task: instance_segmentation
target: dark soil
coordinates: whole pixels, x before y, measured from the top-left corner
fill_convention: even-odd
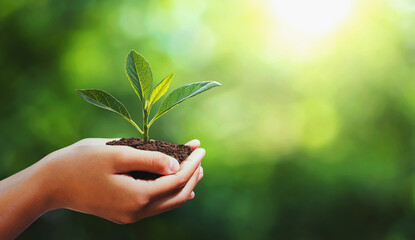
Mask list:
[[[186,159],[192,152],[194,150],[190,147],[182,144],[175,144],[167,142],[156,140],[150,140],[147,144],[143,144],[143,140],[140,138],[120,138],[122,139],[112,141],[105,143],[108,145],[120,145],[129,146],[137,149],[149,151],[156,151],[161,152],[177,159],[180,163]],[[160,174],[151,173],[140,171],[134,171],[127,173],[136,179],[153,180],[161,176]]]

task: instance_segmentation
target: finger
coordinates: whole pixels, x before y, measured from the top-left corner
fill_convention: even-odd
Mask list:
[[[185,144],[185,145],[189,146],[193,149],[197,149],[200,145],[200,141],[198,139],[194,139],[192,140]]]
[[[179,162],[174,158],[160,152],[152,151],[147,151],[135,149],[130,147],[122,146],[110,146],[111,149],[114,153],[114,171],[117,173],[123,173],[133,171],[142,171],[160,174],[163,175],[175,173],[179,170],[180,166]]]
[[[188,199],[189,200],[193,199],[195,197],[195,193],[196,192],[192,191]]]
[[[198,176],[199,172],[195,172],[200,165],[201,161],[205,154],[205,150],[202,148],[198,148],[191,153],[187,160],[183,161],[181,165],[181,169],[176,173],[171,175],[161,177],[148,183],[152,185],[151,190],[152,188],[151,196],[158,197],[163,196],[179,190],[183,188],[187,183],[192,176],[196,173]]]
[[[161,199],[148,206],[148,210],[147,211],[152,215],[158,214],[181,206],[188,200],[194,197],[194,192],[192,197],[192,193],[195,187],[200,174],[200,169],[198,168],[193,174],[192,176],[183,189],[179,192],[170,196]]]
[[[198,183],[202,178],[204,174],[203,169],[203,168],[204,167],[200,166],[200,173],[199,177],[197,181]]]
[[[106,143],[114,140],[118,140],[120,138],[85,138],[73,144],[74,146],[87,145],[106,145]]]

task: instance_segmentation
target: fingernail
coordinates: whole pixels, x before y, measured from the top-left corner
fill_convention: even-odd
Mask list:
[[[199,148],[194,151],[199,151],[197,153],[202,156],[200,157],[203,157],[204,156],[206,152],[204,148]]]
[[[178,161],[176,159],[172,158],[170,158],[170,169],[172,172],[176,172],[178,171],[180,166]]]
[[[191,195],[190,193],[188,200],[189,198],[189,200],[194,198],[195,196],[195,194],[192,190]]]
[[[196,145],[200,145],[200,141],[198,139],[194,139],[190,141],[191,144]]]
[[[199,182],[202,178],[204,174],[203,173],[203,168],[201,165],[199,169],[199,174],[197,182]]]

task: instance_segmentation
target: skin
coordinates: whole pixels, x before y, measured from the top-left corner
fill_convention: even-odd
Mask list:
[[[193,140],[186,144],[195,149],[191,155],[180,166],[177,160],[162,153],[138,150],[124,146],[108,146],[104,144],[112,139],[84,139],[69,146],[51,153],[33,165],[5,179],[0,182],[0,239],[14,239],[40,216],[49,211],[56,209],[63,208],[94,215],[121,224],[132,223],[144,218],[158,214],[181,206],[188,200],[195,197],[193,190],[197,183],[203,176],[203,170],[200,165],[205,153],[204,149],[198,148],[201,143],[197,140]],[[123,173],[134,170],[157,173],[164,176],[152,181],[137,180]]]

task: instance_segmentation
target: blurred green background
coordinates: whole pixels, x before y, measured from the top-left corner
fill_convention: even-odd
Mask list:
[[[176,73],[171,89],[195,81],[216,80],[224,85],[186,102],[157,121],[150,132],[152,138],[179,143],[198,138],[207,152],[204,162],[205,176],[196,188],[196,198],[180,208],[130,225],[117,225],[99,218],[66,210],[58,210],[45,214],[24,232],[18,239],[385,239],[396,240],[415,239],[415,3],[410,0],[291,0],[231,0],[219,1],[165,0],[161,1],[25,0],[2,0],[0,4],[0,77],[1,81],[0,158],[0,177],[4,178],[34,163],[50,152],[87,137],[135,137],[139,135],[130,124],[118,116],[87,104],[74,92],[75,88],[99,88],[110,92],[124,103],[136,119],[141,110],[124,72],[125,57],[132,48],[143,54],[151,64],[156,83],[172,72]]]

